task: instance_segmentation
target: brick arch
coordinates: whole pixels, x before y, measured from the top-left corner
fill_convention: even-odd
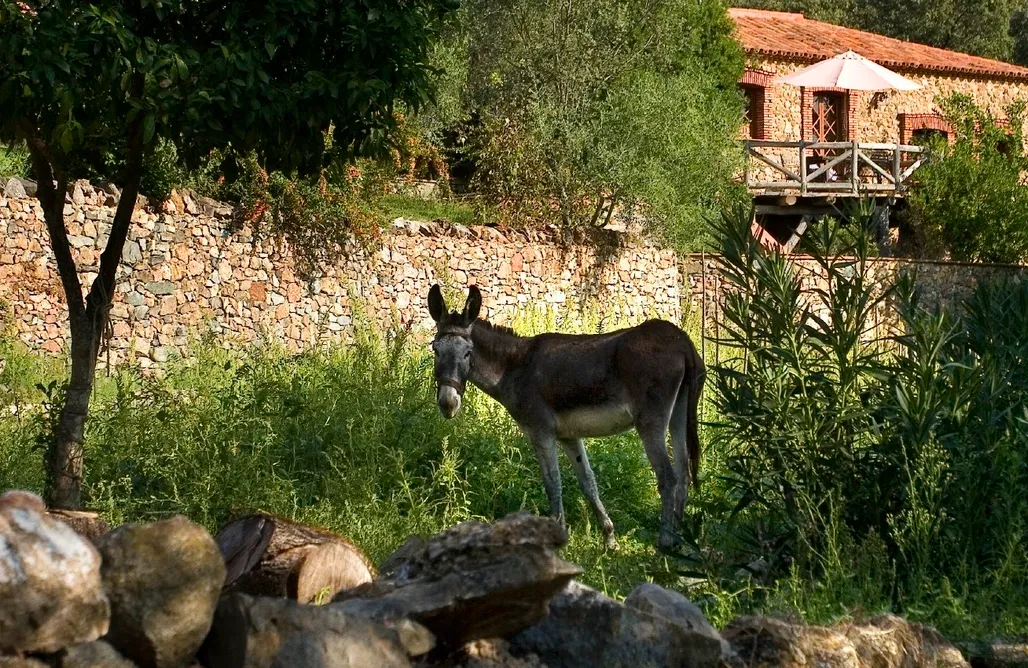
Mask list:
[[[953,126],[937,113],[901,113],[899,116],[901,144],[912,144],[914,132],[925,129],[936,130],[946,133],[950,144],[955,140]]]

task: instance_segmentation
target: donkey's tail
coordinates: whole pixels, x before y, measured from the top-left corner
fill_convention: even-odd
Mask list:
[[[699,478],[698,478],[701,450],[698,432],[698,412],[699,402],[706,376],[706,370],[702,361],[698,360],[698,364],[686,378],[688,389],[687,447],[690,466],[690,480],[695,489],[699,490]]]

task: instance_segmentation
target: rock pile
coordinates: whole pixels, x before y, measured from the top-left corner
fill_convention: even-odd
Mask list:
[[[38,496],[13,490],[0,497],[0,667],[113,668],[358,668],[570,668],[604,666],[632,668],[778,666],[864,667],[967,666],[961,654],[934,630],[888,616],[834,628],[805,627],[762,617],[740,617],[719,634],[696,606],[679,594],[649,583],[638,586],[622,604],[575,581],[582,570],[558,556],[567,536],[555,521],[519,512],[492,523],[466,522],[425,540],[412,537],[376,570],[354,546],[333,533],[263,513],[244,516],[226,524],[216,539],[181,515],[150,524],[124,525],[96,536],[98,523],[70,524],[62,514],[48,514]]]

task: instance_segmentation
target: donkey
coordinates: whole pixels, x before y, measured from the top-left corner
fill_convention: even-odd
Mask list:
[[[584,446],[583,438],[608,436],[635,428],[641,437],[649,462],[655,473],[662,504],[659,547],[672,548],[686,503],[690,481],[696,480],[700,455],[696,410],[706,374],[705,366],[688,335],[676,326],[664,320],[650,320],[631,328],[595,335],[544,334],[522,338],[509,329],[478,319],[482,299],[477,287],[471,286],[462,312],[449,312],[438,284],[428,294],[429,311],[437,327],[433,345],[438,409],[447,420],[458,414],[468,380],[503,405],[531,443],[540,466],[552,516],[566,527],[556,444],[560,444],[573,465],[580,488],[603,529],[605,547],[617,549],[613,525],[599,497],[597,486]],[[668,455],[666,440],[669,429],[674,451],[674,467]]]

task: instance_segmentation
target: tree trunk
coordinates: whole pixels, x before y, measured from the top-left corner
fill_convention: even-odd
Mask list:
[[[84,429],[94,382],[96,365],[102,337],[107,325],[119,264],[139,189],[144,151],[143,118],[128,123],[128,148],[121,197],[114,217],[107,245],[101,255],[99,271],[85,299],[64,223],[64,206],[67,193],[68,177],[36,127],[29,120],[19,124],[19,131],[27,143],[38,184],[37,191],[69,311],[71,363],[71,371],[60,416],[45,458],[46,471],[45,500],[49,508],[73,510],[81,508]]]
[[[373,581],[373,566],[362,552],[343,538],[331,532],[264,513],[257,513],[231,521],[220,530],[215,538],[226,562],[226,590],[257,596],[286,597],[301,603],[329,600],[338,592]]]
[[[59,420],[46,456],[46,497],[48,507],[62,509],[77,509],[81,507],[81,491],[83,472],[83,447],[85,423],[94,382],[96,361],[93,354],[94,342],[100,340],[90,320],[84,318],[71,320],[71,374]]]

